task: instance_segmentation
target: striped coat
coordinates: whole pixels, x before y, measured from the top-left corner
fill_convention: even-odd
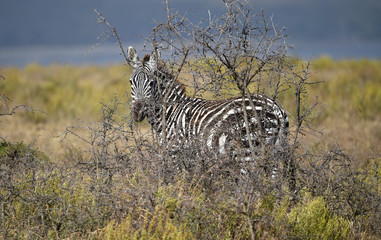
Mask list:
[[[172,76],[159,66],[156,54],[146,55],[140,62],[134,49],[130,47],[128,53],[129,62],[133,69],[131,77],[132,116],[135,121],[141,121],[146,117],[161,139],[166,141],[172,147],[177,148],[184,144],[197,141],[209,151],[215,151],[221,154],[225,154],[232,151],[236,152],[241,151],[250,152],[249,137],[253,147],[258,148],[264,145],[280,146],[286,141],[289,124],[287,115],[278,103],[261,94],[254,94],[249,97],[237,97],[224,100],[208,100],[186,96],[184,87],[178,82]],[[165,121],[162,120],[165,115]],[[164,103],[165,96],[167,97]]]

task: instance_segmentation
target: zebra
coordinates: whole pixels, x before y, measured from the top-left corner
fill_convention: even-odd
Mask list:
[[[167,143],[169,147],[179,148],[181,143],[188,143],[199,140],[207,151],[212,151],[222,155],[232,151],[236,153],[243,149],[246,155],[251,153],[250,145],[259,148],[262,144],[280,148],[287,140],[289,125],[288,116],[279,103],[262,94],[257,93],[250,96],[232,98],[224,100],[207,100],[199,98],[193,98],[186,95],[184,86],[159,62],[159,54],[155,50],[151,55],[147,54],[140,60],[135,49],[130,46],[127,55],[128,63],[133,69],[130,79],[132,106],[131,113],[134,121],[141,122],[146,118],[158,135],[160,140]]]

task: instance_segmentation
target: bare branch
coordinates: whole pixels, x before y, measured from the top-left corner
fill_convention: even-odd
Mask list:
[[[94,11],[98,16],[98,23],[103,24],[105,24],[110,30],[110,31],[103,33],[100,37],[99,35],[98,39],[102,39],[101,42],[100,42],[95,45],[95,47],[91,48],[90,51],[97,47],[101,45],[108,39],[112,37],[115,37],[119,45],[120,50],[127,64],[130,64],[130,62],[127,57],[126,53],[124,49],[121,41],[115,27],[111,25],[101,13],[96,10],[98,9],[94,9]]]

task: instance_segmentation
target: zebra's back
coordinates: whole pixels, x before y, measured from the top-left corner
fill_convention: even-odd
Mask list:
[[[265,96],[258,94],[254,94],[251,99],[239,97],[223,100],[210,101],[210,100],[186,98],[181,102],[169,103],[166,112],[166,135],[169,141],[173,143],[180,141],[187,143],[197,141],[210,150],[214,150],[224,154],[233,148],[247,149],[250,147],[249,142],[249,136],[255,148],[263,144],[270,145],[278,145],[285,141],[288,131],[288,119],[286,114],[278,104]]]

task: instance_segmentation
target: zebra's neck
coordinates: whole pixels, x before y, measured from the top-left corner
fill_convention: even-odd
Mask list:
[[[181,105],[184,105],[194,100],[186,95],[185,87],[181,83],[174,79],[173,75],[165,71],[155,71],[154,75],[157,79],[157,85],[156,94],[153,94],[154,98],[152,104],[152,108],[148,116],[148,120],[154,129],[160,134],[162,130],[162,126],[163,110],[165,109],[167,117],[169,110],[170,112],[173,108],[177,108]]]
[[[182,102],[187,100],[188,98],[186,95],[185,87],[176,79],[175,78],[171,72],[170,74],[167,70],[159,69],[161,70],[157,70],[152,74],[157,78],[158,94],[156,94],[156,95],[158,99],[155,99],[164,103],[169,104],[177,102]]]

